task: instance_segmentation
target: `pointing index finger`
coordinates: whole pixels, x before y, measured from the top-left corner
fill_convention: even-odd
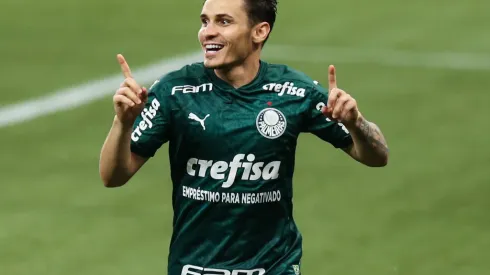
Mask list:
[[[119,63],[121,67],[122,72],[125,78],[132,78],[131,70],[130,69],[128,64],[123,56],[124,55],[118,54],[117,57]]]
[[[335,71],[335,67],[332,65],[330,65],[329,68],[329,91],[335,88],[337,88],[336,77]]]

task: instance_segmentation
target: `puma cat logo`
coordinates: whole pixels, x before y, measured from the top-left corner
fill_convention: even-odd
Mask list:
[[[204,119],[200,119],[198,116],[193,113],[190,113],[188,117],[189,119],[194,120],[199,122],[204,130],[206,130],[205,125],[204,123],[206,119],[211,115],[209,114],[207,114]]]

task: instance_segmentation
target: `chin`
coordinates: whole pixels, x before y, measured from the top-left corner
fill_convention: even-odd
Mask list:
[[[204,66],[207,68],[214,69],[219,68],[219,63],[212,61],[206,60],[205,58],[204,62]]]
[[[204,59],[204,65],[206,68],[215,69],[225,68],[226,66],[226,64],[224,62],[216,60]]]

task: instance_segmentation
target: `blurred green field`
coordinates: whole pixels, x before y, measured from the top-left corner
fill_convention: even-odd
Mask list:
[[[339,85],[354,95],[366,117],[381,126],[391,149],[390,164],[382,170],[364,167],[310,135],[300,137],[295,178],[295,217],[304,237],[303,274],[384,275],[470,275],[490,274],[490,218],[490,155],[489,134],[490,70],[480,69],[429,68],[422,66],[400,66],[378,62],[345,62],[334,52],[325,52],[336,60]],[[98,177],[98,155],[113,118],[111,96],[71,111],[58,113],[18,125],[0,129],[0,188],[0,275],[111,274],[165,274],[172,215],[167,150],[165,145],[125,188],[105,189]],[[115,54],[124,53],[133,69],[158,60],[198,49],[197,35],[201,1],[156,0],[120,1],[71,0],[65,1],[2,0],[0,7],[0,73],[2,77],[0,107],[50,93],[55,90],[119,72]],[[488,33],[490,2],[475,0],[461,2],[436,0],[407,2],[376,0],[364,3],[305,0],[301,1],[280,1],[278,20],[269,44],[359,49],[361,53],[370,49],[400,50],[417,53],[444,52],[490,54],[490,37]],[[327,62],[287,62],[287,55],[276,54],[270,62],[285,62],[320,81],[326,80]]]

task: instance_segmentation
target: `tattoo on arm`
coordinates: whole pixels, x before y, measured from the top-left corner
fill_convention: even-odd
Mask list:
[[[356,134],[359,138],[361,140],[365,142],[379,153],[383,155],[387,155],[389,150],[385,139],[378,126],[375,124],[366,120],[366,119],[362,118],[359,124],[357,133]]]

